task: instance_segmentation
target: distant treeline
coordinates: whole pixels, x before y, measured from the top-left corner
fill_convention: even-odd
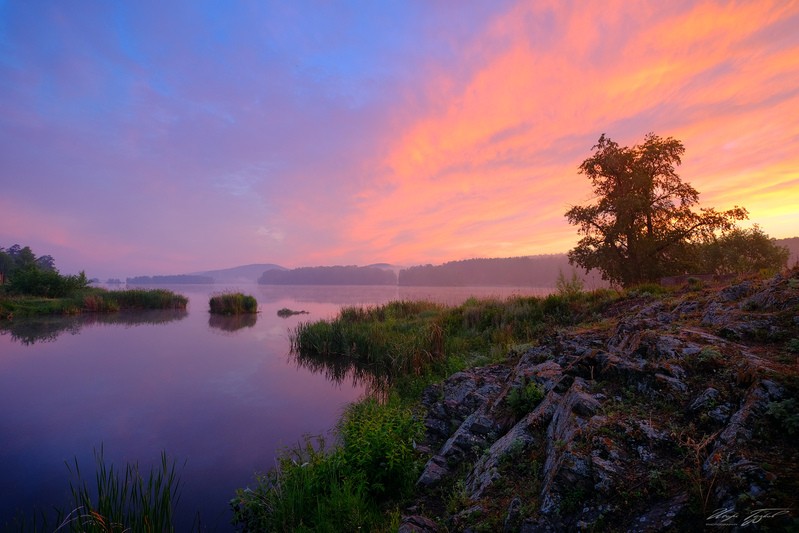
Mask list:
[[[554,286],[559,274],[569,275],[574,269],[569,265],[566,254],[494,259],[473,259],[449,262],[441,265],[416,266],[401,270],[398,276],[392,270],[375,267],[341,266],[323,267],[304,267],[291,270],[267,270],[257,282],[268,285],[392,285],[415,286],[517,286],[550,287]],[[605,286],[598,273],[587,274],[580,269],[575,270],[588,287]]]
[[[318,267],[305,267],[289,270],[267,270],[258,280],[258,284],[279,285],[397,285],[397,276],[393,271],[374,267],[342,266],[322,266]]]
[[[160,276],[139,276],[126,279],[127,284],[134,285],[168,284],[214,284],[214,279],[206,276],[188,275],[162,275]]]
[[[516,286],[553,287],[560,273],[567,275],[575,270],[588,287],[604,285],[598,273],[587,274],[581,269],[576,269],[569,265],[567,256],[563,254],[506,258],[484,259],[473,259],[450,262],[435,266],[431,265],[415,266],[399,271],[398,284],[405,286]]]

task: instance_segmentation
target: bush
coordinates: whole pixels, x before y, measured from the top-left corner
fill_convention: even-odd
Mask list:
[[[323,437],[308,438],[293,448],[285,450],[278,459],[278,465],[265,476],[257,477],[255,488],[239,489],[231,503],[234,513],[233,523],[248,531],[370,531],[386,529],[386,520],[379,504],[389,498],[402,498],[413,486],[420,466],[413,449],[414,439],[421,438],[423,425],[414,419],[409,411],[391,404],[379,404],[372,399],[350,406],[339,427],[341,445],[327,451]]]
[[[508,395],[507,400],[508,405],[516,418],[520,418],[533,410],[540,402],[544,396],[544,390],[534,381],[529,381],[525,378],[520,387],[512,389]]]
[[[14,294],[29,295],[50,298],[64,298],[88,286],[88,281],[84,272],[77,275],[60,275],[57,271],[34,268],[30,268],[15,272],[8,285],[8,293]]]
[[[414,441],[423,438],[423,426],[407,409],[389,404],[379,404],[372,398],[350,406],[345,414],[339,431],[343,442],[343,459],[349,472],[362,480],[370,496],[380,500],[388,496],[399,496],[407,493],[414,485],[418,472],[415,460]]]
[[[799,435],[799,407],[795,398],[791,398],[784,400],[770,403],[766,412],[768,416],[772,419],[779,430],[790,436]]]
[[[570,279],[566,279],[565,275],[560,270],[556,281],[556,291],[558,295],[570,299],[575,298],[583,292],[584,288],[584,283],[575,270],[572,270]]]
[[[250,313],[257,313],[257,301],[253,296],[245,295],[241,293],[225,293],[212,296],[209,302],[210,312],[214,314],[230,315],[234,315]]]

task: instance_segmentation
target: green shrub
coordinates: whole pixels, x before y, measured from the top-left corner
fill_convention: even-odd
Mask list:
[[[575,270],[572,270],[571,277],[567,280],[560,269],[558,275],[556,282],[556,291],[558,295],[570,299],[575,298],[583,292],[584,288],[584,283]]]
[[[423,431],[421,423],[413,419],[410,412],[395,405],[379,404],[372,399],[350,406],[343,418],[339,428],[340,444],[332,449],[326,449],[324,437],[310,438],[281,454],[276,467],[264,476],[257,477],[255,488],[239,489],[231,503],[234,512],[233,523],[248,531],[368,531],[385,529],[385,518],[380,504],[388,498],[401,498],[413,487],[419,468],[419,462],[413,450],[413,438],[419,439]]]
[[[723,357],[719,349],[713,346],[707,345],[708,346],[703,346],[697,356],[698,363],[716,365],[721,364]]]
[[[360,478],[364,483],[369,495],[377,499],[384,499],[387,495],[397,496],[405,494],[413,487],[418,473],[413,442],[421,439],[424,431],[421,422],[415,419],[410,411],[397,405],[377,403],[374,399],[368,399],[350,406],[344,416],[339,430],[343,445],[343,459],[349,473]]]
[[[12,294],[28,295],[51,298],[64,298],[88,286],[88,281],[83,271],[78,275],[60,275],[56,270],[46,270],[35,268],[29,268],[15,272],[9,281],[7,291]]]
[[[799,407],[795,398],[791,398],[784,400],[770,403],[766,412],[769,417],[778,425],[780,430],[791,436],[799,435]]]
[[[520,418],[533,410],[540,402],[543,398],[545,394],[543,388],[534,381],[529,381],[525,378],[520,387],[513,388],[507,396],[507,403],[516,418]]]
[[[630,297],[655,296],[659,296],[673,292],[669,288],[658,283],[643,283],[625,289],[625,293]],[[689,285],[693,286],[691,281],[689,279]],[[702,281],[695,280],[700,283]]]
[[[252,296],[241,293],[225,293],[212,296],[209,302],[210,312],[214,314],[233,315],[253,313],[257,313],[257,300]]]

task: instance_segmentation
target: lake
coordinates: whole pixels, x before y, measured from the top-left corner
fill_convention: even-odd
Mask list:
[[[119,466],[135,462],[147,469],[158,462],[162,451],[177,462],[181,483],[177,530],[189,530],[199,511],[203,531],[231,531],[229,503],[236,489],[251,483],[255,473],[270,470],[280,449],[298,442],[306,434],[322,434],[331,431],[346,405],[362,396],[364,389],[350,380],[335,384],[320,374],[298,366],[289,353],[288,331],[301,322],[334,317],[342,306],[379,304],[394,300],[424,299],[455,305],[472,296],[546,295],[550,289],[493,287],[469,288],[405,287],[257,286],[182,285],[166,287],[189,297],[188,310],[51,317],[14,321],[12,330],[0,323],[0,475],[0,529],[19,512],[31,518],[35,509],[65,508],[70,501],[70,474],[65,463],[77,460],[86,479],[94,479],[94,450],[103,447],[106,462]],[[225,318],[209,315],[208,301],[211,294],[235,289],[257,297],[260,311],[257,316]],[[276,313],[281,307],[309,312],[280,319]]]

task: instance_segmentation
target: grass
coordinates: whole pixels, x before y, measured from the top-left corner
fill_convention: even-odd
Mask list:
[[[348,360],[354,369],[366,370],[397,387],[404,396],[412,397],[419,387],[434,379],[438,379],[478,362],[488,362],[505,359],[513,346],[528,343],[557,327],[576,324],[595,315],[603,306],[621,297],[617,292],[604,290],[564,295],[551,295],[544,298],[532,297],[513,297],[506,300],[492,299],[470,299],[459,306],[451,307],[424,301],[398,301],[379,306],[343,308],[335,319],[298,324],[290,333],[291,348],[301,365],[310,366],[314,360],[321,366],[329,364],[337,367],[335,373],[341,375],[341,368]]]
[[[99,451],[95,450],[95,471],[92,484],[89,478],[84,477],[76,458],[72,464],[67,463],[67,467],[74,479],[70,483],[71,501],[66,511],[58,509],[55,528],[50,525],[46,515],[42,514],[40,520],[35,516],[32,523],[18,519],[15,525],[19,531],[46,531],[82,533],[151,533],[174,532],[174,511],[179,501],[179,490],[180,482],[175,463],[167,458],[166,453],[162,452],[158,465],[144,472],[137,463],[128,463],[123,470],[106,463],[102,446]]]
[[[234,512],[234,523],[246,531],[397,531],[397,513],[386,513],[392,502],[409,495],[421,466],[420,457],[415,453],[413,443],[423,435],[423,424],[408,410],[395,401],[381,404],[372,399],[349,406],[338,428],[339,444],[329,448],[323,437],[307,437],[293,448],[286,449],[278,458],[276,467],[266,475],[258,477],[253,488],[239,489],[231,502]]]
[[[48,298],[25,295],[8,295],[0,294],[0,320],[10,320],[14,318],[47,315],[70,315],[82,313],[99,313],[114,312],[122,310],[165,309],[185,309],[189,300],[186,297],[164,289],[145,290],[141,289],[113,291],[100,288],[91,287],[76,291],[63,298]]]
[[[258,308],[256,299],[252,296],[238,292],[236,293],[225,293],[213,295],[210,299],[209,304],[211,314],[228,315],[236,315],[257,313]]]

